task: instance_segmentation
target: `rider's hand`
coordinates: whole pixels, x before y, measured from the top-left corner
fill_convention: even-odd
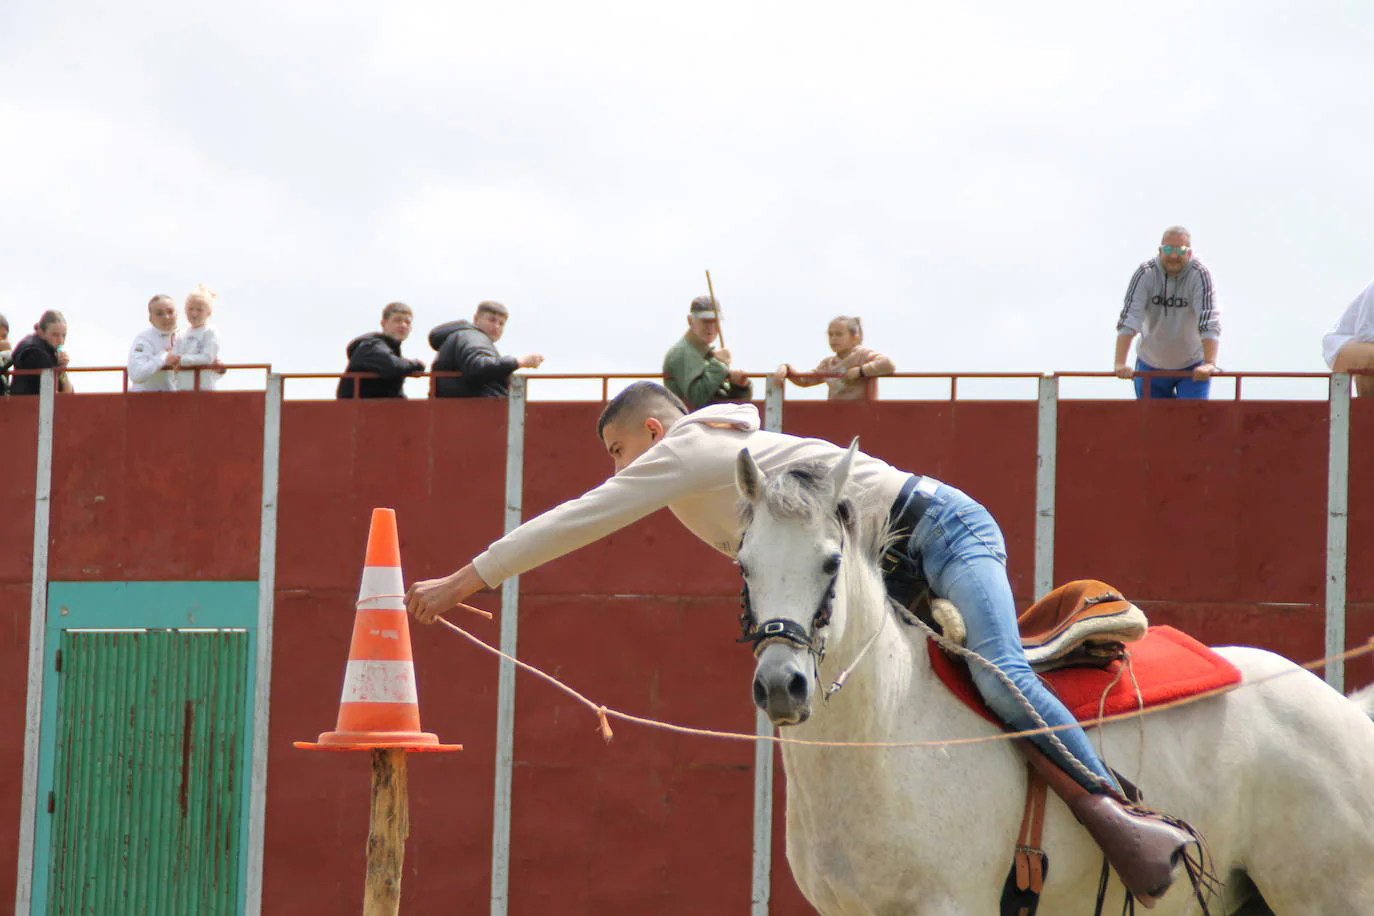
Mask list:
[[[1209,362],[1205,362],[1195,367],[1192,371],[1192,376],[1195,381],[1203,381],[1207,379],[1212,375],[1220,371],[1215,364]]]
[[[517,359],[517,366],[520,368],[538,368],[545,359],[541,354],[528,354]]]
[[[407,609],[420,623],[433,624],[435,620],[478,591],[487,587],[472,565],[468,564],[449,576],[441,578],[415,582],[408,588],[405,599]]]
[[[1124,379],[1131,379],[1134,375],[1134,370],[1129,364],[1123,363],[1118,363],[1114,370],[1117,377]]]

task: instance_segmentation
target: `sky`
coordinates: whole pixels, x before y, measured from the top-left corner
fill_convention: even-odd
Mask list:
[[[182,298],[200,282],[219,293],[215,317],[230,363],[271,363],[278,372],[342,372],[347,340],[377,327],[385,303],[404,300],[417,316],[407,355],[432,359],[422,332],[494,298],[511,309],[502,352],[545,354],[543,373],[656,372],[710,269],[735,365],[761,373],[784,361],[810,367],[827,353],[825,324],[838,314],[862,316],[868,345],[889,354],[904,372],[1109,370],[1124,286],[1171,223],[1190,227],[1196,254],[1212,271],[1222,312],[1221,366],[1231,370],[1321,372],[1320,338],[1374,274],[1374,150],[1373,6],[1364,2],[1059,3],[543,2],[462,3],[241,0],[235,4],[134,0],[124,3],[3,1],[0,9],[0,303],[16,341],[46,308],[66,313],[73,365],[121,365],[155,292]],[[1251,396],[1324,396],[1325,384],[1289,382],[1250,389]],[[1085,396],[1127,396],[1128,383],[1097,382]],[[324,396],[328,383],[294,382],[287,396]],[[77,378],[82,391],[118,385],[114,376]],[[261,386],[261,374],[243,373],[229,383]]]

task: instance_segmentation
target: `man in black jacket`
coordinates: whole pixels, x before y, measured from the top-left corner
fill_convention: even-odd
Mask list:
[[[517,368],[535,368],[543,363],[543,355],[528,354],[519,358],[500,355],[494,345],[501,337],[508,318],[508,310],[500,302],[482,301],[478,306],[472,321],[451,322],[436,327],[429,333],[429,342],[439,352],[433,364],[434,372],[461,372],[461,377],[436,378],[435,397],[507,397],[509,377]]]
[[[381,332],[373,332],[359,336],[348,344],[346,349],[349,359],[346,373],[375,373],[380,378],[340,378],[336,397],[343,399],[362,398],[404,398],[403,384],[407,376],[425,372],[423,361],[402,358],[401,343],[409,336],[413,320],[412,310],[404,303],[394,302],[387,305],[382,313]]]

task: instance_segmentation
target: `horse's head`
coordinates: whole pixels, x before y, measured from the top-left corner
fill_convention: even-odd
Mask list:
[[[735,477],[741,497],[742,538],[737,556],[744,581],[744,640],[754,643],[757,664],[753,687],[754,702],[778,726],[806,722],[818,687],[819,665],[831,627],[843,625],[836,619],[836,592],[847,545],[853,542],[857,513],[843,495],[858,442],[832,467],[814,463],[796,465],[768,478],[746,448],[739,453]]]

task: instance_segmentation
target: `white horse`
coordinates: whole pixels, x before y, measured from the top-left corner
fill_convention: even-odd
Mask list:
[[[1252,647],[1218,649],[1249,681],[1284,672],[1287,676],[1169,711],[1103,727],[1099,740],[1107,762],[1143,789],[1150,806],[1185,819],[1204,835],[1223,890],[1207,902],[1211,913],[1297,916],[1367,916],[1374,913],[1374,725],[1361,708],[1284,658]],[[886,536],[886,507],[855,507],[843,498],[852,453],[831,468],[800,467],[767,478],[745,450],[736,469],[745,529],[738,557],[754,619],[825,647],[818,665],[808,649],[781,636],[759,642],[754,701],[794,738],[838,742],[914,742],[993,735],[998,731],[952,695],[931,670],[923,633],[898,621],[887,602],[879,564]],[[995,742],[945,748],[835,748],[782,745],[787,789],[786,850],[793,873],[805,897],[824,915],[994,916],[1012,859],[1027,787],[1025,762],[1011,742]],[[1054,916],[1092,913],[1103,856],[1057,797],[1049,803],[1042,845],[1050,861],[1039,913]],[[1163,916],[1201,912],[1185,876],[1180,878],[1152,911]],[[843,690],[821,703],[817,693],[861,656]],[[1120,908],[1124,893],[1113,875],[1107,905]]]

